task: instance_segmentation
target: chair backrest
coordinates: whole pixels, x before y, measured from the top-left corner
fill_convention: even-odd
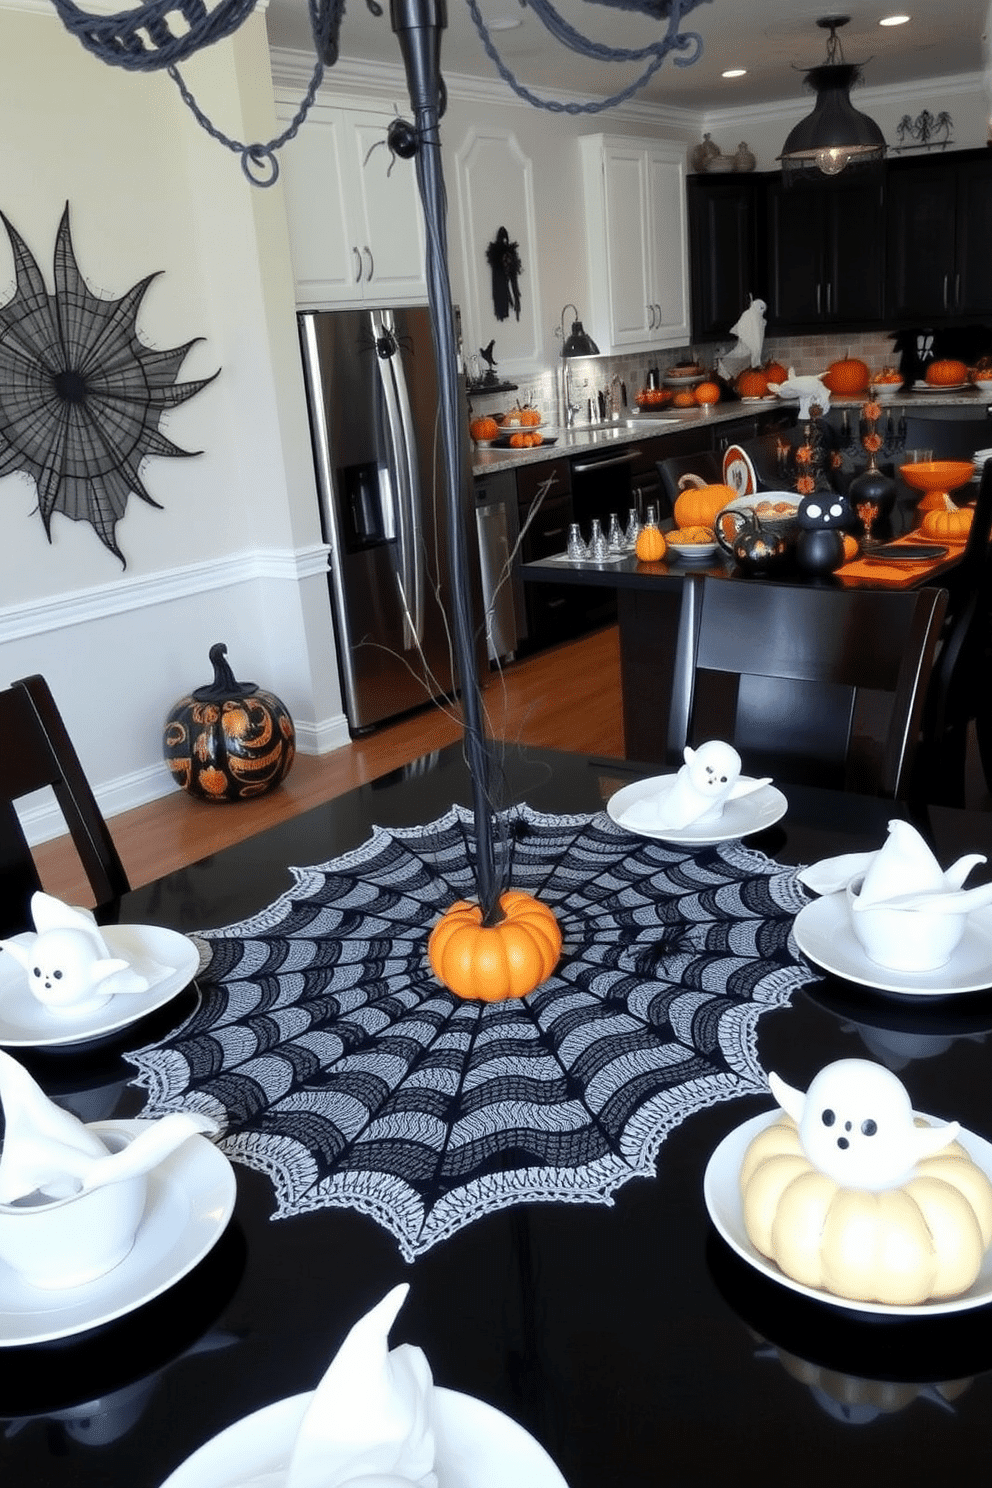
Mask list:
[[[18,681],[0,692],[0,837],[0,931],[6,935],[31,927],[30,897],[42,884],[13,803],[39,789],[51,786],[98,905],[106,904],[128,891],[130,886],[124,868],[45,679],[36,675]]]
[[[675,679],[668,737],[669,760],[679,761],[684,745],[718,737],[734,742],[749,774],[767,774],[786,782],[841,786],[864,793],[895,797],[905,794],[919,737],[924,701],[947,600],[944,590],[882,591],[720,580],[697,576],[683,598],[683,620],[690,628],[689,654],[695,657],[690,676]]]
[[[904,444],[907,449],[932,449],[934,459],[970,459],[977,449],[992,446],[992,418],[929,418],[919,415],[907,415]]]
[[[685,475],[696,475],[708,484],[723,483],[722,459],[712,451],[701,451],[696,453],[670,457],[657,461],[657,466],[668,507],[659,512],[660,521],[664,521],[673,515],[674,504],[680,492],[679,480]]]

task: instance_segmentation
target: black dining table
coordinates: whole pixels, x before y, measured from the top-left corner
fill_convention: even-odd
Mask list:
[[[249,1412],[314,1387],[350,1326],[400,1280],[411,1290],[390,1339],[422,1347],[438,1384],[481,1399],[520,1423],[552,1455],[570,1488],[653,1488],[660,1483],[760,1482],[767,1487],[961,1483],[986,1469],[992,1455],[992,1307],[922,1318],[870,1315],[800,1295],[751,1268],[718,1237],[703,1202],[703,1174],[712,1151],[729,1131],[774,1104],[769,1096],[752,1094],[702,1108],[675,1127],[657,1149],[656,1174],[624,1183],[607,1203],[527,1202],[483,1215],[407,1264],[387,1228],[351,1208],[330,1208],[273,1221],[273,1187],[267,1175],[236,1163],[237,1198],[232,1221],[205,1260],[163,1295],[100,1329],[48,1343],[0,1349],[0,1485],[14,1488],[156,1488],[198,1447]],[[810,970],[809,981],[755,1025],[759,1062],[803,1090],[823,1064],[847,1056],[875,1059],[896,1070],[919,1109],[992,1138],[992,991],[913,997],[878,991]],[[428,822],[471,797],[461,750],[456,744],[132,892],[116,910],[122,922],[204,932],[258,913],[288,890],[291,867],[321,863],[362,846],[373,827],[404,828]],[[198,1006],[195,985],[144,1021],[94,1045],[24,1052],[23,1059],[48,1094],[103,1116],[139,1115],[145,1100],[125,1053],[168,1038]],[[783,786],[788,812],[747,844],[785,866],[880,846],[897,805],[824,790]],[[544,813],[599,813],[614,791],[639,777],[636,765],[534,748],[507,748],[500,757],[504,797]],[[944,864],[965,851],[992,853],[992,816],[933,807],[916,818]]]

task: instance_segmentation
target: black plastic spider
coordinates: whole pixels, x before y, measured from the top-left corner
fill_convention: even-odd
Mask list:
[[[406,335],[397,335],[394,327],[382,320],[379,335],[370,337],[368,341],[360,345],[360,351],[374,351],[381,360],[390,360],[401,348],[409,353],[413,353],[413,346],[412,339]]]

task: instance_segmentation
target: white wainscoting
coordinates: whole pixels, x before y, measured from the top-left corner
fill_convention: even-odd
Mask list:
[[[234,674],[275,692],[293,715],[300,752],[319,754],[344,746],[350,739],[345,714],[316,717],[314,672],[336,664],[326,576],[328,548],[320,543],[297,550],[252,550],[145,576],[124,576],[112,583],[0,609],[0,686],[37,671],[47,678],[104,814],[109,817],[173,792],[176,788],[161,755],[162,726],[172,704],[191,690],[212,680],[208,652],[214,642],[225,641]],[[50,791],[26,799],[19,811],[30,843],[60,835],[66,829]],[[326,637],[304,611],[327,613]],[[315,630],[319,634],[320,657],[309,654]]]

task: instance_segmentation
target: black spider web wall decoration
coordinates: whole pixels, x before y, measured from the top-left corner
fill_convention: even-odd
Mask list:
[[[36,483],[39,511],[50,543],[53,513],[91,523],[101,542],[126,565],[115,535],[131,494],[160,509],[141,481],[140,466],[149,455],[188,457],[201,452],[183,450],[160,433],[159,423],[165,411],[187,401],[217,376],[177,384],[179,368],[198,337],[174,349],[155,350],[138,339],[135,322],[143,298],[156,273],[150,274],[118,300],[95,296],[82,278],[73,253],[67,204],[58,229],[54,259],[55,294],[49,295],[37,263],[5,215],[0,214],[13,250],[16,280],[13,296],[0,308],[0,476],[23,471]]]

